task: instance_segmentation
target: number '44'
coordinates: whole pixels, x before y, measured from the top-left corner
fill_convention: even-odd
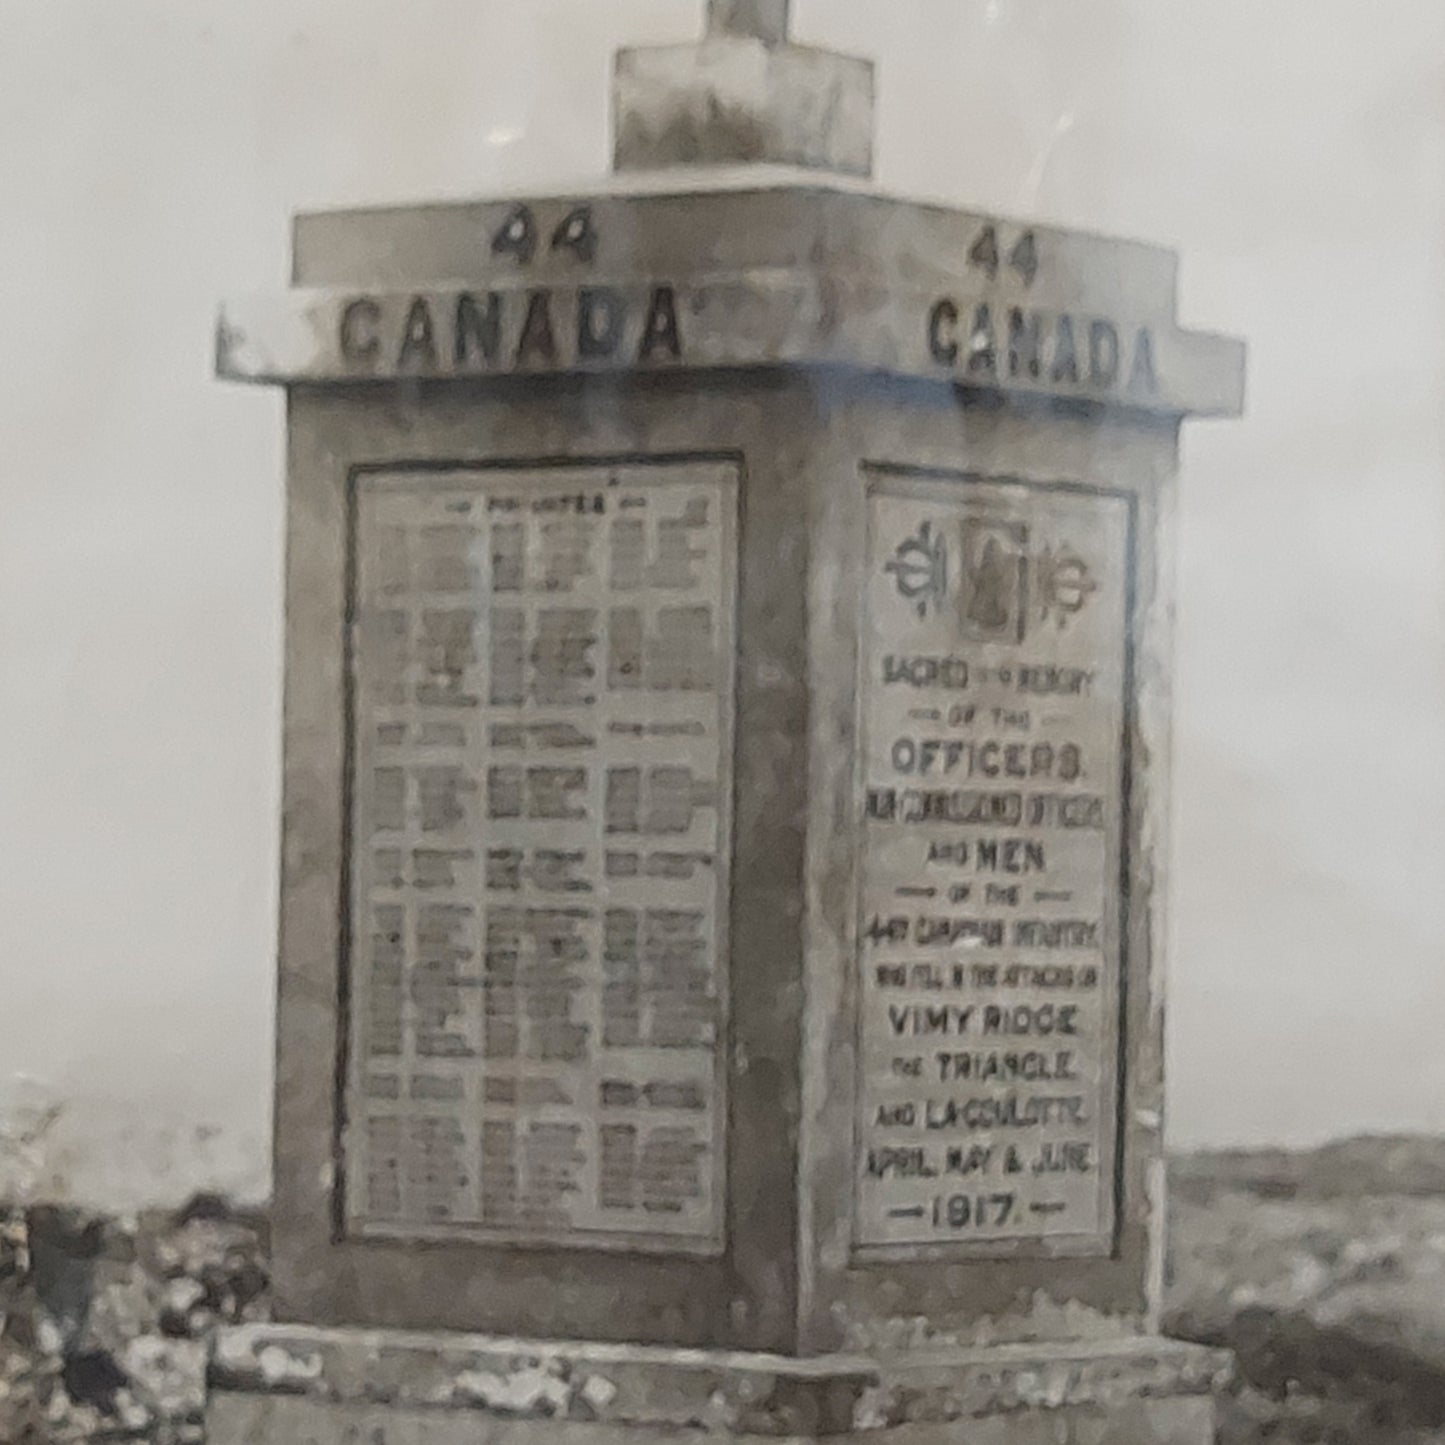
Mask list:
[[[989,223],[978,235],[968,253],[968,261],[973,267],[984,270],[992,280],[998,275],[1001,264],[1005,264],[1021,278],[1026,287],[1032,284],[1039,270],[1037,238],[1032,230],[1026,231],[1019,236],[1008,251],[1006,262],[1003,261],[998,227]]]

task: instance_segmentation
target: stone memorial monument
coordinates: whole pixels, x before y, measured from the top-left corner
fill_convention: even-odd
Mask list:
[[[701,45],[624,51],[615,74],[616,176],[590,193],[300,216],[291,292],[226,308],[216,338],[221,376],[287,387],[289,448],[285,806],[273,1255],[278,1323],[225,1335],[212,1363],[212,1445],[594,1445],[729,1438],[983,1445],[1208,1441],[1221,1356],[1157,1337],[1162,1270],[1161,997],[1173,500],[1181,419],[1241,411],[1243,346],[1178,326],[1175,256],[1157,248],[882,197],[872,190],[873,67],[791,42],[787,0],[714,0]]]

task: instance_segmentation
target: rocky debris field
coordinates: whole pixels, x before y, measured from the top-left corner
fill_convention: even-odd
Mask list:
[[[1238,1359],[1238,1385],[1220,1409],[1222,1445],[1289,1445],[1445,1445],[1445,1140],[1363,1139],[1304,1154],[1207,1155],[1177,1160],[1171,1172],[1171,1229],[1166,1333],[1231,1348]]]
[[[1445,1445],[1445,1141],[1360,1139],[1308,1154],[1198,1155],[1174,1164],[1167,1332],[1236,1351],[1239,1380],[1220,1408],[1221,1445]],[[92,1441],[140,1441],[160,1445],[200,1445],[203,1439],[204,1367],[209,1338],[220,1325],[264,1318],[267,1293],[265,1221],[203,1196],[176,1214],[118,1220],[50,1207],[0,1209],[0,1445],[69,1445]]]
[[[209,1339],[218,1326],[264,1318],[267,1286],[265,1222],[234,1211],[219,1199],[200,1197],[178,1213],[117,1220],[46,1207],[0,1211],[0,1445],[68,1445],[72,1442],[134,1440],[163,1445],[198,1445],[203,1439],[204,1376]]]

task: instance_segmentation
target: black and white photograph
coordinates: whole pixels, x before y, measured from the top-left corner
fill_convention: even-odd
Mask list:
[[[371,0],[0,0],[0,1445],[1445,1445],[1445,6],[1427,0]]]

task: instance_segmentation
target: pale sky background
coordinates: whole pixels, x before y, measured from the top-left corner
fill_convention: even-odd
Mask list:
[[[220,297],[285,284],[289,213],[301,208],[565,187],[606,170],[609,55],[619,43],[686,39],[699,31],[700,0],[0,0],[0,878],[0,1180],[114,1204],[175,1199],[202,1183],[262,1196],[267,1174],[277,837],[283,417],[279,395],[222,386],[209,378],[213,307]],[[1181,249],[1183,321],[1248,337],[1252,353],[1248,419],[1190,425],[1184,452],[1170,1022],[1172,1143],[1309,1142],[1343,1132],[1445,1128],[1445,523],[1445,5],[1420,0],[797,0],[799,38],[874,57],[881,63],[879,181],[888,190],[1168,243]],[[25,1155],[6,1145],[34,1108],[63,1107],[44,1144]]]

